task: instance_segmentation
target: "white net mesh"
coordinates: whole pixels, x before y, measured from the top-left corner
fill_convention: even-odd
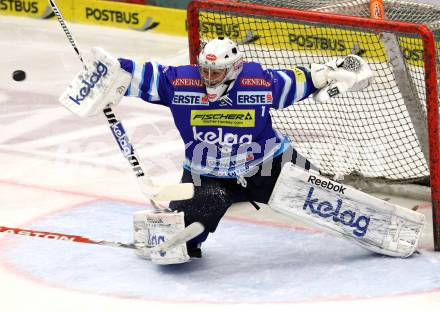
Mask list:
[[[341,57],[353,52],[360,53],[369,62],[376,76],[375,83],[366,90],[349,94],[332,99],[330,103],[318,104],[309,99],[284,110],[271,112],[275,127],[288,136],[298,151],[320,167],[324,174],[342,176],[352,175],[370,178],[396,181],[425,180],[429,175],[429,168],[417,128],[426,128],[426,124],[415,125],[412,114],[396,81],[392,66],[388,63],[384,46],[377,32],[365,28],[330,25],[323,20],[321,24],[305,22],[298,18],[278,18],[266,15],[201,10],[199,14],[200,39],[204,41],[219,36],[226,36],[238,42],[244,42],[240,47],[249,61],[256,61],[268,68],[288,68],[294,65],[307,66],[312,63],[324,63],[336,57]],[[426,114],[426,97],[422,39],[416,36],[396,33],[409,75],[414,87],[414,99],[420,106],[422,114]],[[297,9],[333,12],[368,17],[369,13],[368,0],[342,1],[314,0],[309,1],[291,0],[276,0],[256,1],[242,1]],[[388,18],[393,20],[430,23],[434,30],[440,19],[440,7],[394,1],[384,1]]]

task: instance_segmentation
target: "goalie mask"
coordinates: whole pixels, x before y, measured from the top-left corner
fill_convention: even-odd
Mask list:
[[[201,78],[207,90],[209,102],[213,102],[216,101],[227,92],[228,88],[233,85],[235,80],[242,70],[243,64],[243,54],[239,51],[235,42],[227,38],[218,38],[210,41],[205,45],[199,55],[198,62]]]

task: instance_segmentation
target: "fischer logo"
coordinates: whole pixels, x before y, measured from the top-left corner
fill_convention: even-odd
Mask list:
[[[172,81],[172,85],[175,86],[191,86],[202,87],[204,86],[201,80],[200,79],[184,78],[177,78]]]
[[[251,143],[253,138],[251,134],[247,134],[241,135],[230,133],[223,133],[223,128],[217,128],[217,132],[212,131],[208,132],[198,132],[196,127],[192,127],[193,131],[193,135],[194,139],[201,142],[205,142],[211,144],[217,144],[221,146],[224,152],[229,152],[232,145],[241,144]]]
[[[191,118],[190,122],[191,126],[212,126],[235,127],[255,127],[255,110],[249,110],[245,109],[241,110],[237,109],[214,109],[212,110],[191,110]]]
[[[206,59],[210,61],[214,61],[218,58],[216,56],[212,54],[208,54],[207,56],[206,54]]]
[[[82,101],[89,95],[91,91],[96,85],[100,80],[103,77],[107,74],[108,70],[108,69],[102,62],[98,62],[96,66],[96,71],[92,73],[88,81],[87,81],[83,79],[82,82],[85,86],[80,89],[78,94],[75,96],[69,96],[69,97],[72,101],[78,105],[81,105],[81,101]]]
[[[254,91],[252,92],[241,91],[237,92],[237,104],[240,105],[264,105],[271,104],[273,103],[273,99],[272,92],[268,91]]]
[[[342,209],[343,203],[342,199],[337,199],[335,206],[328,201],[320,201],[319,198],[313,198],[314,187],[310,187],[308,194],[303,206],[303,211],[309,209],[312,214],[315,214],[322,218],[327,219],[331,222],[332,221],[337,224],[338,223],[354,228],[353,234],[359,238],[364,236],[367,232],[370,220],[370,217],[363,215],[357,216],[356,212],[348,209],[346,210]],[[327,188],[332,189],[328,185]]]
[[[192,92],[174,92],[173,101],[172,99],[172,104],[179,105],[203,105],[208,106],[209,102],[206,94],[202,93]]]
[[[251,86],[266,87],[270,87],[272,86],[272,82],[261,78],[250,78],[242,77],[240,80],[240,85],[243,86]]]

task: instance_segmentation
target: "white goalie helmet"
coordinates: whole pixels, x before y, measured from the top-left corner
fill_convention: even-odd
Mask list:
[[[204,46],[198,57],[198,63],[202,80],[206,87],[208,95],[208,99],[211,103],[217,100],[227,91],[228,87],[232,86],[235,80],[242,70],[243,64],[243,54],[239,51],[235,42],[227,38],[218,37],[220,38],[211,40]]]

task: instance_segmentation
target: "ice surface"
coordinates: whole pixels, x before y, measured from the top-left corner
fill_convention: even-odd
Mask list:
[[[265,303],[308,301],[316,299],[359,298],[396,295],[412,292],[426,292],[437,288],[440,277],[440,263],[436,254],[425,250],[409,259],[399,259],[372,254],[344,240],[321,233],[289,228],[226,219],[203,247],[204,257],[183,265],[158,266],[137,257],[132,250],[19,237],[10,240],[1,254],[13,266],[45,282],[73,289],[98,293],[168,301],[185,301]],[[131,225],[133,212],[143,208],[138,206],[104,201],[84,205],[35,221],[27,226],[37,230],[48,230],[64,233],[75,233],[83,236],[121,241],[131,241]]]
[[[252,311],[321,311],[330,309],[366,311],[373,309],[438,311],[440,307],[440,257],[433,252],[429,224],[427,228],[421,253],[405,260],[373,255],[346,241],[303,228],[270,212],[266,207],[259,214],[247,205],[234,206],[215,234],[211,235],[204,247],[204,258],[182,266],[158,267],[136,257],[132,250],[0,235],[0,296],[3,310],[12,311],[201,311],[241,311],[246,308]],[[137,188],[135,179],[114,143],[103,117],[80,120],[59,106],[57,99],[81,65],[56,21],[0,16],[0,188],[0,225],[55,231],[111,240],[131,240],[131,213],[149,206]],[[164,183],[176,183],[180,175],[183,146],[169,113],[165,108],[126,98],[117,110],[150,175]],[[108,28],[69,24],[78,44],[85,56],[92,46],[101,46],[115,55],[142,60],[154,59],[164,64],[185,64],[188,60],[187,39],[183,38]],[[392,197],[403,206],[422,205],[421,211],[429,215],[430,204]],[[14,82],[10,76],[16,68],[27,71],[27,79],[22,82]]]

